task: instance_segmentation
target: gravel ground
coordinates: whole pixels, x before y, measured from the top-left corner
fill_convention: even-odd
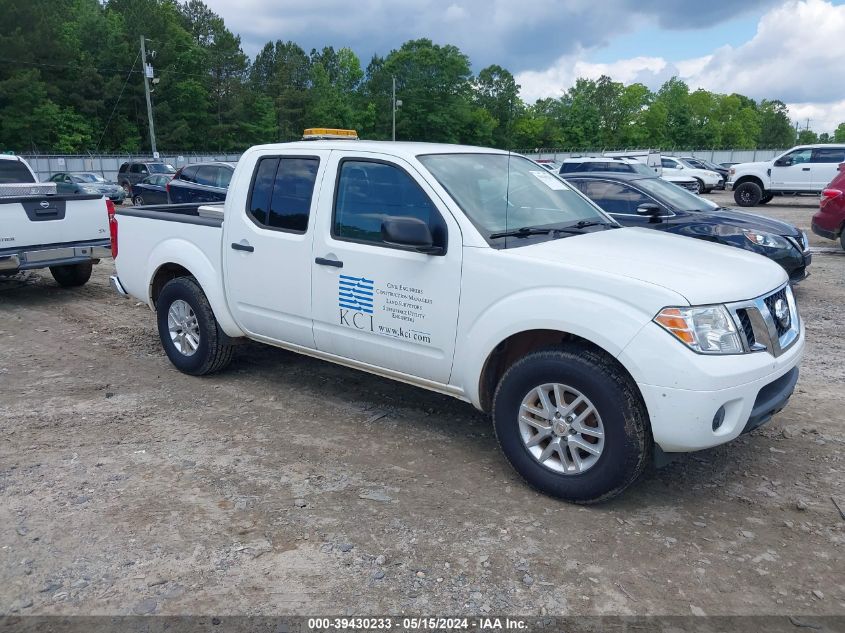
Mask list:
[[[831,498],[845,510],[843,321],[838,311],[845,303],[845,254],[817,253],[810,278],[796,290],[807,327],[808,345],[799,386],[788,408],[763,428],[724,447],[690,455],[645,477],[621,498],[597,507],[576,507],[541,496],[525,486],[500,455],[488,420],[463,402],[269,347],[245,344],[226,373],[198,380],[176,372],[162,354],[149,309],[114,295],[106,285],[112,263],[101,263],[89,285],[77,290],[60,290],[48,275],[33,273],[0,282],[0,614],[479,614],[845,614],[845,522]],[[808,229],[815,199],[778,199],[756,210]],[[813,236],[813,246],[835,246]],[[712,197],[728,205],[726,193]]]

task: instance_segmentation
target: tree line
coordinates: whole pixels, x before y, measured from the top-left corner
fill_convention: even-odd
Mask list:
[[[396,139],[470,144],[523,149],[556,147],[577,150],[630,147],[759,149],[788,147],[798,142],[845,141],[845,122],[832,135],[793,128],[786,105],[777,99],[756,101],[740,94],[725,95],[691,88],[675,77],[654,91],[640,83],[625,85],[606,76],[579,80],[559,97],[525,103],[512,72],[495,64],[473,73],[470,59],[459,48],[422,39],[409,41],[386,55],[374,55],[365,67],[351,49],[326,47],[308,52],[291,40],[268,42],[252,60],[243,51],[240,38],[200,0],[0,0],[0,151],[73,153],[150,152],[139,43],[144,34],[157,80],[152,96],[158,148],[167,151],[240,151],[254,144],[298,139],[306,127],[355,128],[363,139],[389,139],[392,131],[392,82],[395,77],[397,98],[403,102],[396,119]]]

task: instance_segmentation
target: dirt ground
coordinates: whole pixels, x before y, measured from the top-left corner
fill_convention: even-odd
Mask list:
[[[106,282],[112,263],[98,265],[92,282],[79,290],[61,290],[47,274],[33,273],[0,282],[0,614],[486,614],[845,614],[845,522],[831,498],[845,510],[845,324],[845,254],[816,253],[810,277],[796,292],[809,337],[800,382],[789,407],[761,429],[726,446],[688,456],[645,477],[621,498],[597,507],[576,507],[539,495],[524,485],[500,455],[489,421],[466,403],[269,347],[245,344],[226,373],[200,379],[177,373],[162,353],[149,309],[112,293]],[[790,221],[808,230],[816,199],[778,199],[756,211]],[[836,246],[812,235],[814,247]]]

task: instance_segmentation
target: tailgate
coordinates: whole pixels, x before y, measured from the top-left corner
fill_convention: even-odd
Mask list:
[[[109,234],[107,208],[105,199],[98,195],[53,195],[40,197],[34,196],[0,199],[0,250],[16,249],[24,247],[82,242],[107,239]]]

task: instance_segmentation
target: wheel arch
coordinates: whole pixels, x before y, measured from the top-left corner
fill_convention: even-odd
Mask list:
[[[744,183],[749,182],[753,182],[759,186],[765,192],[768,190],[765,186],[761,177],[755,174],[748,174],[740,177],[734,181],[733,185],[734,189]]]
[[[629,378],[632,386],[638,390],[635,380],[626,367],[612,354],[608,350],[588,339],[562,330],[552,329],[533,329],[520,331],[509,336],[496,345],[486,358],[482,367],[478,385],[478,398],[481,409],[486,413],[490,413],[495,390],[501,378],[514,363],[529,354],[540,350],[556,347],[576,347],[585,348],[607,359]]]
[[[228,307],[224,292],[221,274],[195,244],[181,240],[164,242],[151,254],[149,270],[148,305],[155,310],[158,297],[163,287],[172,279],[180,277],[193,277],[205,295],[220,326],[227,335],[232,338],[243,337],[244,333],[236,323]]]

